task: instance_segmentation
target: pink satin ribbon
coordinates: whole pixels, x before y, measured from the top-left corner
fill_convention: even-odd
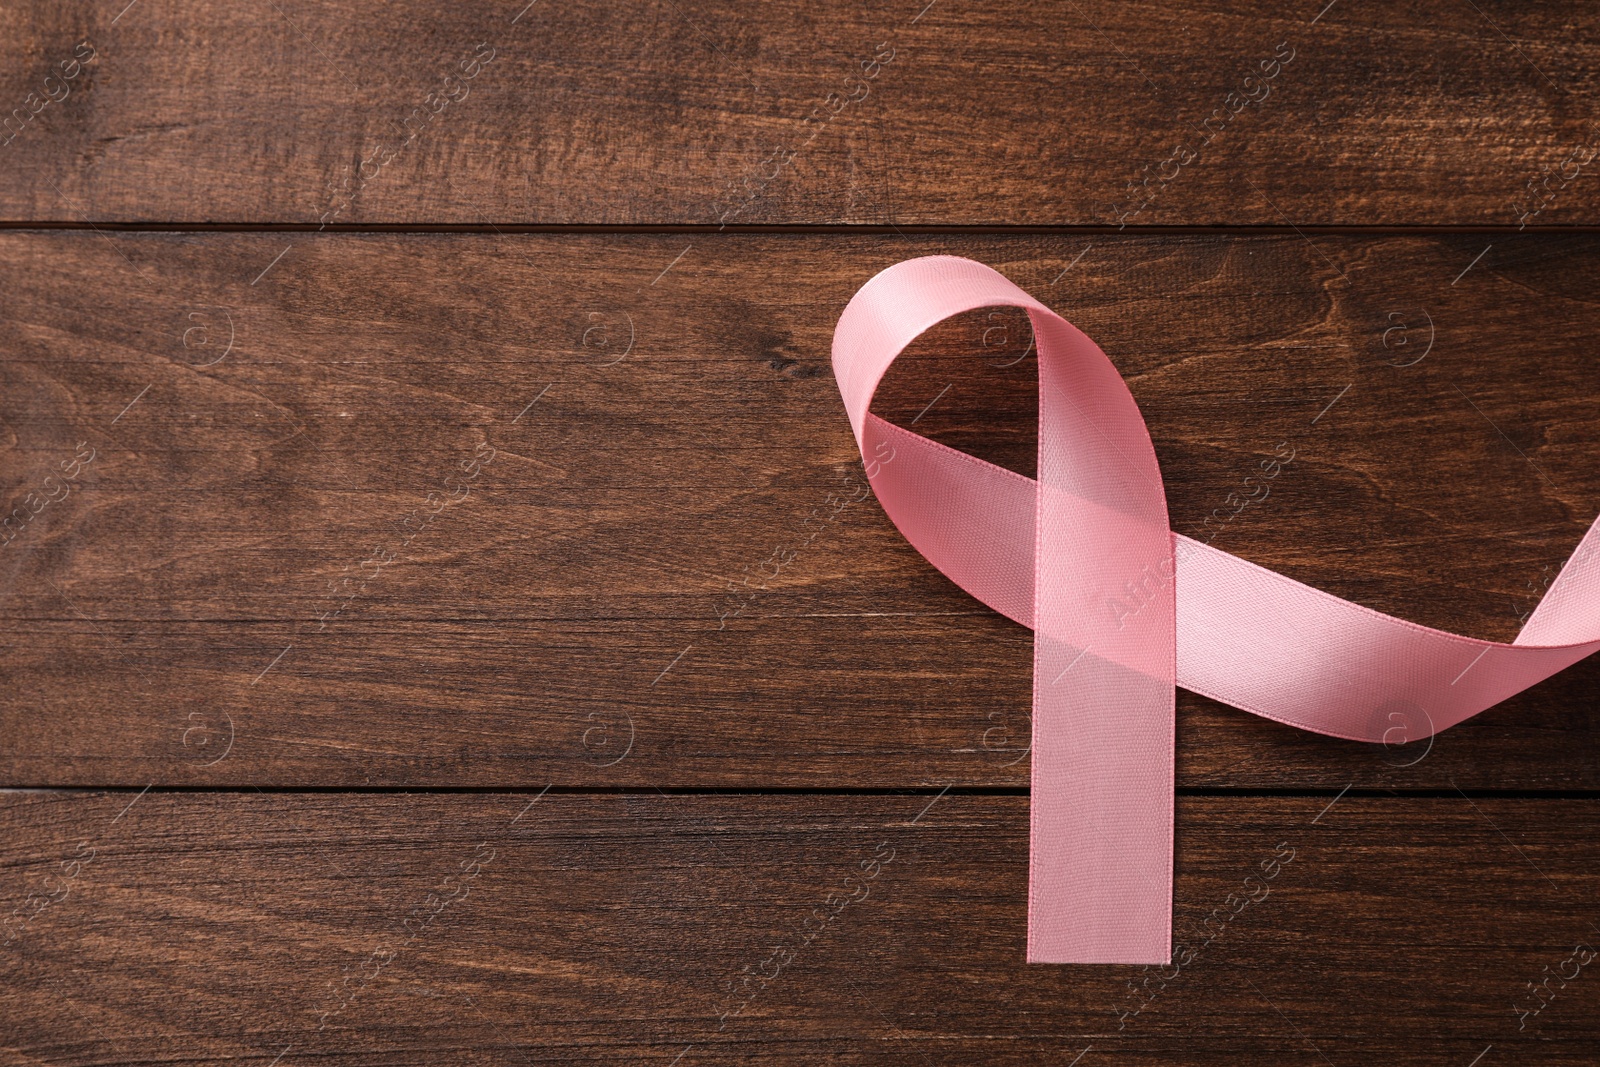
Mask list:
[[[1116,368],[1092,340],[990,267],[957,257],[935,256],[898,263],[868,281],[844,309],[833,342],[833,366],[871,484],[883,508],[914,547],[949,578],[995,611],[1035,630],[1028,962],[1166,964],[1171,954],[1175,685],[1306,730],[1362,741],[1412,742],[1454,725],[1600,650],[1600,521],[1593,525],[1512,644],[1483,641],[1423,627],[1332,596],[1169,530],[1160,469],[1143,418]],[[953,314],[994,305],[1026,308],[1036,337],[1040,381],[1038,481],[937,444],[869,413],[871,399],[890,362],[920,333]]]

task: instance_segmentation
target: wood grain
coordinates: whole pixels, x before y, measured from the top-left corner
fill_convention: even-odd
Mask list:
[[[75,232],[0,236],[3,505],[27,518],[0,553],[4,597],[1,780],[19,784],[454,785],[868,786],[1024,785],[1031,637],[953,587],[908,546],[866,493],[826,356],[833,318],[855,287],[883,265],[913,254],[953,251],[993,263],[1094,335],[1127,376],[1156,438],[1177,530],[1191,533],[1281,441],[1297,450],[1270,497],[1214,533],[1218,546],[1380,610],[1477,636],[1509,640],[1600,506],[1600,445],[1588,340],[1600,327],[1594,238],[1545,236],[1483,237],[1189,237],[1088,238],[534,235],[179,235]],[[1183,693],[1180,703],[1181,786],[1594,789],[1596,666],[1585,662],[1435,741],[1390,749],[1313,737]],[[933,331],[887,381],[876,410],[956,446],[1029,471],[1036,379],[1022,322],[981,311]]]
[[[1124,5],[1102,0],[975,5],[921,0],[744,5],[728,0],[563,4],[473,0],[384,4],[60,3],[32,0],[11,5],[0,50],[0,110],[14,116],[1,148],[0,219],[314,224],[503,224],[1285,225],[1560,225],[1592,223],[1596,211],[1594,97],[1600,78],[1600,15],[1553,0],[1529,3],[1263,4]]]
[[[944,251],[990,262],[1095,337],[1130,382],[1158,447],[1175,528],[1359,603],[1462,634],[1509,640],[1600,508],[1600,409],[1597,404],[1600,13],[1559,3],[1067,3],[408,0],[390,3],[16,2],[0,24],[0,720],[0,1064],[796,1064],[1591,1065],[1599,1048],[1600,660],[1584,662],[1428,743],[1369,747],[1305,734],[1180,691],[1173,968],[1025,966],[1031,635],[969,599],[911,550],[867,493],[827,360],[836,314],[863,280],[901,258]],[[954,447],[1032,473],[1037,376],[1023,317],[981,310],[935,328],[889,374],[875,410]],[[1262,502],[1233,514],[1229,500],[1265,454],[1294,452]]]
[[[8,1062],[155,1064],[180,1057],[210,1063],[606,1063],[984,1063],[1291,1064],[1374,1062],[1461,1066],[1492,1045],[1495,1061],[1587,1065],[1600,1038],[1600,983],[1573,946],[1593,947],[1600,813],[1595,801],[1327,798],[1192,798],[1179,802],[1174,968],[1025,966],[1026,797],[826,796],[176,794],[114,795],[38,793],[0,796],[0,881],[11,940],[0,1009]],[[1576,971],[1549,984],[1542,1011],[1527,984]]]

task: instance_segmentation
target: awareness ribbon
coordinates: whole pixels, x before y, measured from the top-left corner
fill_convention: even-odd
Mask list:
[[[1600,649],[1600,520],[1590,528],[1512,644],[1489,642],[1431,629],[1351,603],[1170,530],[1159,466],[1145,423],[1119,372],[1091,339],[994,270],[960,257],[932,256],[895,264],[864,284],[841,314],[832,345],[834,370],[870,482],[885,512],[918,551],[956,584],[999,613],[1035,630],[1027,960],[1042,963],[1170,963],[1174,790],[1174,685],[1259,715],[1317,733],[1361,741],[1416,740],[1457,724]],[[1034,330],[1039,366],[1038,481],[931,441],[869,413],[870,401],[885,371],[906,345],[932,325],[964,311],[999,306],[1024,308]]]

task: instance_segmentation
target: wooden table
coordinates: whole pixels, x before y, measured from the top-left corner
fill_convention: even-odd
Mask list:
[[[1378,610],[1479,637],[1510,640],[1600,507],[1600,419],[1593,337],[1600,331],[1599,15],[1551,1],[1153,5],[935,0],[370,3],[12,0],[0,36],[0,293],[4,698],[0,705],[0,1063],[400,1064],[1575,1065],[1599,1061],[1600,663],[1585,662],[1430,742],[1368,746],[1309,735],[1179,692],[1175,932],[1185,962],[1167,968],[1024,965],[1030,634],[967,598],[907,545],[868,494],[828,362],[831,327],[854,288],[895,260],[943,251],[989,262],[1093,335],[1127,377],[1155,436],[1176,529]],[[1036,369],[1022,317],[993,311],[946,322],[894,368],[876,410],[956,447],[1032,472]],[[1241,479],[1283,449],[1292,454],[1266,499],[1233,514]]]

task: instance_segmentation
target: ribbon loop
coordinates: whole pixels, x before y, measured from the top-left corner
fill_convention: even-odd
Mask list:
[[[1486,642],[1427,628],[1353,604],[1170,531],[1159,467],[1143,418],[1117,369],[1092,340],[994,270],[959,257],[935,256],[898,263],[868,281],[843,310],[832,345],[835,374],[870,481],[885,511],[919,552],[966,591],[1005,616],[1035,629],[1028,953],[1029,962],[1166,964],[1171,960],[1174,684],[1292,726],[1351,739],[1395,743],[1419,739],[1462,721],[1600,649],[1600,523],[1593,525],[1513,644]],[[888,366],[917,335],[951,315],[988,306],[1024,307],[1034,328],[1040,374],[1038,479],[1030,479],[947,447],[870,414],[871,399]]]

